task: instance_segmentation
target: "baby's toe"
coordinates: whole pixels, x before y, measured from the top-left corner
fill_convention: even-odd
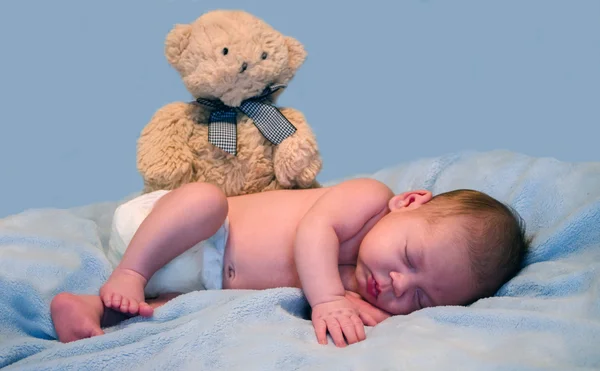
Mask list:
[[[120,307],[123,299],[121,295],[116,293],[113,293],[111,300],[111,305],[112,309],[118,310]]]
[[[153,308],[151,306],[144,302],[143,302],[139,304],[139,314],[144,317],[148,317],[152,316],[153,312]]]
[[[133,315],[138,313],[139,308],[138,303],[138,302],[134,300],[130,300],[129,305],[128,312]]]
[[[103,330],[99,327],[93,327],[90,331],[90,337],[92,337],[102,335],[104,334]]]
[[[81,334],[82,339],[83,338],[89,338],[97,336],[102,335],[104,334],[103,330],[98,326],[96,324],[92,324],[83,331],[85,332]]]
[[[110,294],[106,294],[102,296],[102,300],[104,304],[104,306],[108,308],[112,308],[112,295]]]
[[[130,301],[128,298],[124,297],[123,297],[121,301],[121,306],[120,304],[119,310],[124,313],[127,313],[129,308]]]

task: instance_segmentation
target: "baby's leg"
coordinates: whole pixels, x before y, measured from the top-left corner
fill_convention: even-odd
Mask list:
[[[105,306],[125,313],[136,314],[141,311],[148,315],[152,315],[152,309],[144,303],[144,288],[154,273],[173,259],[198,243],[210,237],[217,232],[224,222],[228,212],[227,198],[218,187],[206,183],[191,183],[182,186],[168,193],[158,200],[149,214],[140,225],[125,252],[122,259],[100,291],[100,296]]]
[[[76,295],[68,293],[61,293],[52,300],[51,307],[51,317],[60,342],[65,343],[91,337],[104,334],[101,328],[113,326],[126,319],[132,316],[126,314],[114,311],[110,309],[105,309],[99,296],[91,295]],[[163,305],[168,301],[180,294],[178,293],[160,295],[157,299],[148,301],[149,308],[154,309]]]

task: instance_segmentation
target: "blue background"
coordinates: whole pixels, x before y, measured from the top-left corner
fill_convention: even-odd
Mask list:
[[[0,2],[0,217],[36,207],[67,207],[116,200],[141,189],[142,182],[135,165],[137,136],[157,109],[170,102],[191,100],[175,71],[167,63],[163,55],[164,37],[175,23],[189,23],[206,11],[217,8],[237,8],[249,11],[304,44],[309,57],[279,102],[303,111],[316,134],[325,164],[318,180],[327,181],[359,173],[369,173],[400,162],[462,150],[510,149],[534,156],[548,156],[567,161],[600,161],[598,142],[600,122],[600,1],[343,1],[246,1],[204,0],[50,1],[4,0]]]

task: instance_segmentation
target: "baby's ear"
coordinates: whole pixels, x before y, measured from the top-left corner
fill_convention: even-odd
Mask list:
[[[182,54],[189,44],[192,28],[192,26],[188,24],[176,24],[166,37],[165,46],[165,54],[168,61],[175,69],[180,70],[179,61]]]
[[[391,211],[400,210],[406,210],[415,209],[430,201],[432,198],[432,193],[427,190],[416,190],[412,191],[406,192],[396,195],[389,200],[388,206]]]
[[[300,66],[304,63],[305,59],[306,59],[307,53],[303,46],[299,41],[294,38],[289,36],[285,36],[285,42],[288,48],[288,54],[289,66],[294,72],[298,70]]]

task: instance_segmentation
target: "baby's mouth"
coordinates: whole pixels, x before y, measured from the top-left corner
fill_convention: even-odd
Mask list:
[[[367,285],[367,289],[370,294],[376,299],[377,299],[380,292],[379,286],[377,282],[372,275],[368,280]]]

